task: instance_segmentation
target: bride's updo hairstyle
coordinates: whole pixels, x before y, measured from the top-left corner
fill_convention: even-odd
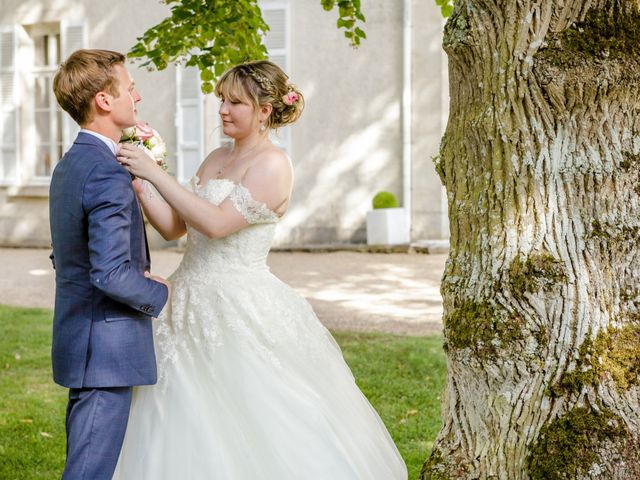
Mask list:
[[[288,83],[289,78],[278,65],[267,60],[261,60],[238,65],[226,71],[216,84],[215,93],[218,98],[223,97],[231,101],[238,101],[253,104],[257,113],[261,106],[268,104],[272,104],[272,111],[265,123],[265,127],[276,129],[296,121],[300,116],[304,107],[304,98],[295,85]]]

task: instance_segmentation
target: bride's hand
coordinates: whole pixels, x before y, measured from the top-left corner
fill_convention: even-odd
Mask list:
[[[126,143],[121,144],[117,155],[118,160],[130,173],[139,178],[148,180],[153,182],[153,176],[163,172],[155,160],[148,155],[140,148],[131,144]]]

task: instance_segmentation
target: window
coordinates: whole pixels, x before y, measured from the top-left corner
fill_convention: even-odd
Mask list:
[[[288,31],[287,26],[287,7],[283,4],[266,4],[261,6],[264,20],[270,27],[269,31],[266,33],[264,41],[268,51],[269,59],[280,66],[286,72],[288,71],[287,38]]]
[[[27,73],[27,79],[28,91],[32,89],[33,93],[30,104],[31,112],[35,127],[32,141],[35,151],[34,174],[35,178],[50,177],[57,162],[61,159],[63,152],[63,111],[58,105],[52,90],[52,83],[57,67],[61,61],[61,40],[59,24],[42,24],[25,28],[30,38],[32,44],[33,60],[31,71]]]
[[[10,25],[0,25],[0,184],[9,184],[16,183],[18,179],[18,144],[17,140],[18,118],[17,78],[15,64],[16,52],[17,48],[15,27]]]
[[[58,106],[52,90],[52,81],[58,66],[70,53],[87,45],[84,24],[62,21],[29,25],[0,25],[0,184],[7,185],[36,184],[47,184],[56,164],[74,140],[79,128],[67,114]]]
[[[275,63],[283,69],[287,74],[289,73],[288,56],[288,9],[286,3],[270,3],[260,4],[265,22],[269,25],[270,29],[265,36],[264,42],[268,52],[269,60]],[[271,133],[271,141],[285,151],[290,153],[290,127],[284,127],[279,129],[277,133]]]
[[[177,92],[176,120],[177,134],[177,178],[182,184],[193,177],[204,157],[203,127],[204,123],[203,114],[203,96],[200,86],[199,68],[178,66],[176,70]]]

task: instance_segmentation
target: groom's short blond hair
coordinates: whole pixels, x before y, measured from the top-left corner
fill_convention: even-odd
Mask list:
[[[53,90],[59,104],[81,127],[93,119],[93,99],[98,92],[103,91],[118,97],[118,79],[114,67],[118,64],[124,64],[126,58],[123,54],[114,51],[94,49],[81,49],[72,53],[66,61],[61,64],[53,80]]]

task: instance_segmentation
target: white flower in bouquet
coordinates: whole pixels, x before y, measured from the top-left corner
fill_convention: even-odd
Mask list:
[[[156,161],[163,170],[167,170],[168,167],[165,161],[168,152],[165,144],[158,132],[147,124],[139,122],[134,126],[130,127],[123,130],[120,142],[125,142],[132,143],[142,149],[151,158]]]

